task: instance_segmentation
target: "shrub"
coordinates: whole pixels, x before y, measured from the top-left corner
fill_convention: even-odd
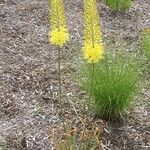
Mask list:
[[[111,8],[115,11],[126,11],[130,8],[132,4],[132,0],[105,0],[105,4]]]
[[[150,59],[150,29],[145,29],[143,33],[142,40],[142,49],[146,57]]]
[[[91,79],[92,69],[93,71],[91,64],[83,63],[83,67],[81,69],[82,76],[81,85],[90,96],[91,97],[92,97],[91,101],[93,105],[96,115],[99,115],[107,119],[116,118],[121,117],[128,107],[130,106],[137,90],[137,86],[139,79],[138,70],[138,66],[135,60],[133,57],[127,58],[120,55],[115,56],[110,54],[104,57],[104,59],[98,63],[94,65],[94,72],[92,92],[91,91]]]

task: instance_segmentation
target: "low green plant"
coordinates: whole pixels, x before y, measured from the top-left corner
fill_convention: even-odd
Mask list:
[[[117,56],[112,54],[110,54],[106,56],[100,62],[94,65],[93,87],[92,94],[91,91],[91,76],[93,69],[91,65],[84,62],[82,68],[81,66],[81,70],[82,78],[80,83],[89,96],[90,97],[92,97],[91,102],[95,111],[96,114],[101,116],[107,119],[118,118],[122,117],[124,112],[125,112],[128,107],[131,106],[133,99],[137,90],[137,87],[139,80],[138,63],[137,65],[136,59],[131,56],[127,58],[124,56],[118,54]]]
[[[141,35],[140,42],[140,50],[141,54],[139,58],[141,63],[141,74],[143,75],[143,79],[142,84],[143,84],[145,88],[149,88],[150,86],[150,28],[145,28],[142,33]]]
[[[41,116],[44,110],[44,108],[40,106],[38,106],[34,111],[34,113],[33,111],[34,116]]]
[[[105,4],[115,11],[126,11],[130,8],[132,4],[132,0],[105,0]]]
[[[146,57],[150,59],[150,29],[145,29],[142,36],[142,49]]]

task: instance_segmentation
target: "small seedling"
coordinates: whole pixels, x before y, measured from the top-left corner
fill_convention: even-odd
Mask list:
[[[40,107],[40,106],[36,108],[33,113],[35,117],[36,116],[41,116],[44,110],[43,111],[43,107]]]

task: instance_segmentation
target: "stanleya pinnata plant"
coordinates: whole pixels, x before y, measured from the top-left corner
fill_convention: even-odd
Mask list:
[[[90,64],[91,68],[91,78],[90,82],[91,90],[91,94],[92,96],[93,87],[94,69],[95,62],[96,63],[98,63],[100,59],[102,59],[104,52],[104,48],[102,40],[102,35],[99,18],[99,13],[98,13],[96,0],[84,0],[84,35],[82,51],[83,51],[83,55],[86,61]],[[88,110],[90,107],[90,99],[88,102]]]
[[[58,47],[58,66],[59,82],[59,98],[61,103],[61,67],[61,62],[60,58],[61,48],[65,45],[68,40],[69,42],[69,34],[67,24],[67,20],[65,14],[64,4],[63,0],[50,0],[50,20],[51,30],[49,32],[49,43],[54,45]]]

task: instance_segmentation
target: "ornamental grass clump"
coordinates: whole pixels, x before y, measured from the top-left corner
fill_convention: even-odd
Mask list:
[[[132,4],[132,0],[104,0],[106,5],[110,7],[112,10],[117,11],[126,11],[130,9],[128,8],[130,8]]]
[[[61,62],[60,58],[61,48],[65,45],[68,40],[69,42],[69,33],[68,31],[66,19],[64,7],[63,0],[50,0],[50,20],[51,30],[49,32],[49,43],[54,45],[57,46],[58,50],[58,66],[59,82],[59,97],[61,103]]]
[[[93,84],[94,70],[95,63],[98,63],[100,59],[102,59],[104,53],[104,49],[102,41],[102,33],[100,29],[99,15],[97,9],[96,0],[84,0],[84,38],[82,50],[83,52],[83,56],[88,63],[90,64],[91,70],[91,77],[90,81],[91,91],[90,91],[92,95],[93,88]],[[88,103],[88,108],[90,108],[90,99]]]
[[[145,55],[149,60],[150,58],[150,28],[145,28],[147,29],[144,29],[142,37],[142,49]]]
[[[133,99],[137,91],[137,87],[139,80],[138,66],[136,61],[135,58],[129,57],[131,58],[127,58],[120,55],[115,56],[110,54],[109,54],[100,62],[96,64],[95,65],[93,81],[92,103],[92,107],[94,110],[96,115],[100,116],[106,119],[109,119],[118,118],[122,117],[124,113],[131,105],[133,101]],[[91,91],[90,93],[91,87],[91,66],[87,63],[85,61],[83,66],[81,69],[83,77],[81,84],[85,91],[90,95],[91,95]]]

